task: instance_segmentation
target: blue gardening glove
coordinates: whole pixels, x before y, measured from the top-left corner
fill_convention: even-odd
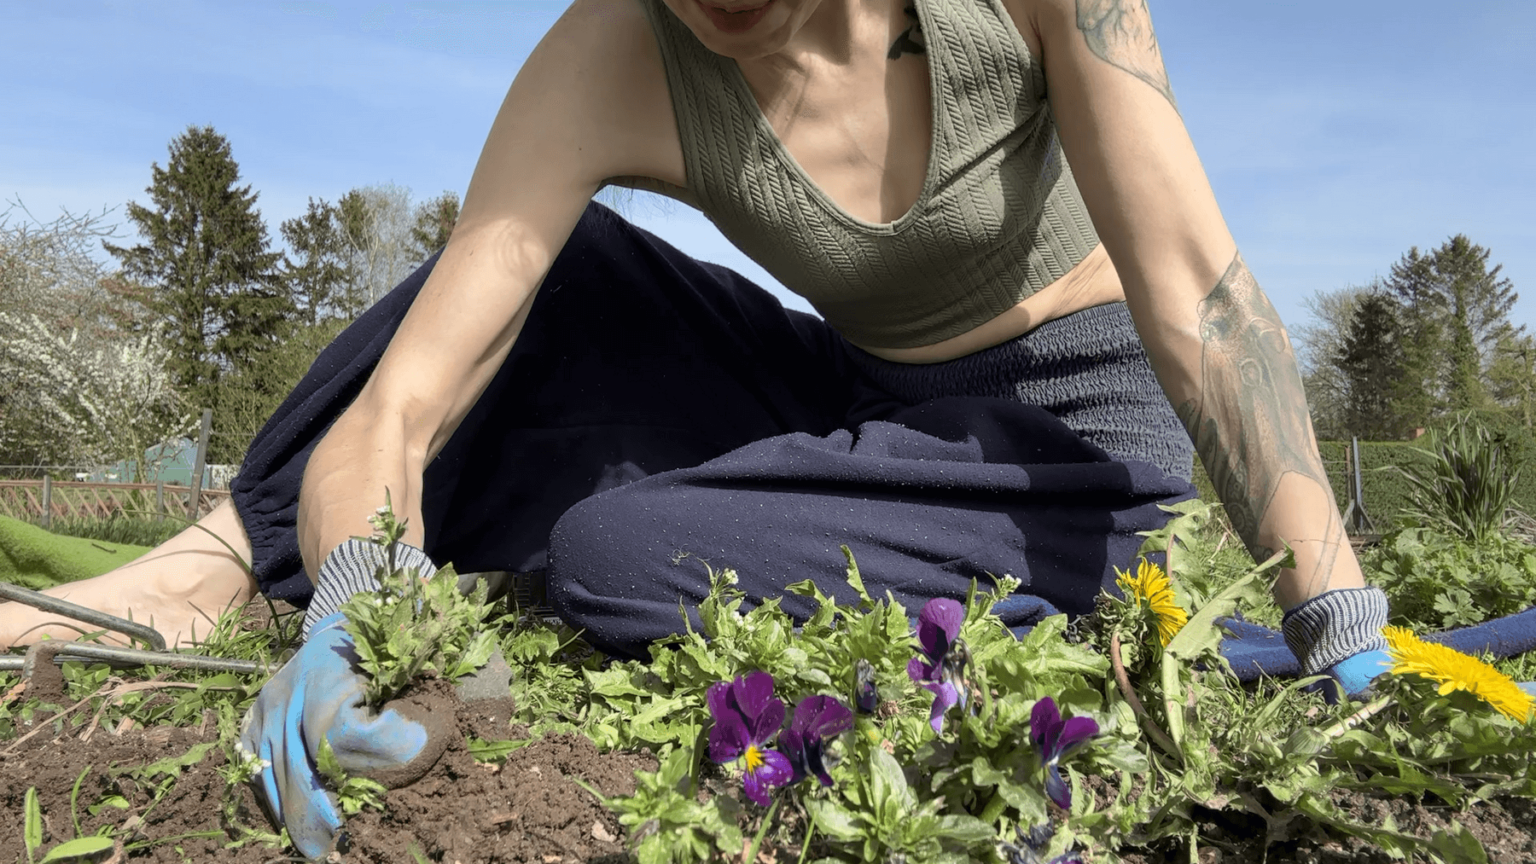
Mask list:
[[[321,741],[327,739],[339,765],[349,774],[371,775],[388,787],[404,785],[424,774],[443,752],[448,736],[429,733],[440,724],[406,703],[377,713],[363,705],[363,679],[352,638],[342,626],[346,617],[336,610],[352,592],[378,589],[372,574],[384,555],[378,546],[354,538],[336,548],[321,567],[316,594],[305,620],[306,643],[264,686],[246,717],[240,740],[243,749],[268,763],[253,782],[257,795],[273,819],[286,826],[297,849],[308,858],[319,858],[332,850],[343,820],[315,765]],[[419,566],[427,576],[435,569],[420,550],[401,544],[396,558],[403,566]]]
[[[338,762],[351,775],[399,768],[404,775],[424,773],[441,753],[443,741],[430,742],[427,725],[407,718],[393,708],[377,713],[363,705],[363,683],[351,637],[343,628],[344,615],[335,613],[316,623],[307,642],[262,689],[247,716],[240,740],[243,749],[268,763],[254,781],[257,794],[273,818],[286,827],[297,849],[308,858],[319,858],[331,851],[343,820],[315,765],[321,740],[327,738]]]
[[[1331,703],[1335,703],[1342,697],[1358,697],[1364,695],[1377,677],[1391,669],[1391,659],[1385,650],[1371,650],[1350,656],[1325,670],[1338,686],[1324,690],[1324,695]]]
[[[1356,589],[1336,589],[1314,597],[1284,613],[1281,629],[1287,644],[1299,662],[1302,677],[1325,674],[1332,679],[1320,689],[1331,704],[1343,698],[1362,698],[1378,676],[1388,671],[1387,643],[1381,632],[1387,621],[1387,597],[1379,588],[1368,587]]]

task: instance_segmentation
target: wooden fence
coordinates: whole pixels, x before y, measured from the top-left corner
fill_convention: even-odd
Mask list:
[[[56,518],[108,518],[118,511],[136,511],[125,515],[142,517],[147,514],[171,513],[197,519],[230,496],[229,490],[203,489],[198,491],[199,506],[195,512],[188,512],[192,488],[176,484],[152,483],[99,483],[40,480],[0,480],[0,514],[25,521],[47,523]]]

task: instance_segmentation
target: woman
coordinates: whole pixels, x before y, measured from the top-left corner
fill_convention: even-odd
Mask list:
[[[1020,625],[1057,610],[1081,613],[1169,502],[1188,497],[1191,438],[1246,544],[1261,559],[1288,542],[1297,558],[1276,584],[1289,643],[1306,671],[1334,670],[1353,692],[1375,673],[1386,598],[1365,587],[1319,460],[1293,356],[1281,323],[1238,254],[1179,116],[1143,2],[1133,0],[719,0],[576,0],[521,69],[491,131],[448,248],[338,340],[256,441],[235,489],[235,505],[204,520],[254,560],[261,589],[302,601],[319,581],[305,624],[311,640],[262,692],[244,739],[271,764],[261,789],[306,855],[322,853],[340,822],[308,767],[320,734],[355,768],[406,761],[422,749],[425,731],[391,712],[370,720],[357,714],[337,606],[371,582],[367,519],[389,492],[418,564],[453,560],[461,570],[546,570],[551,604],[601,648],[627,654],[679,626],[677,603],[703,594],[703,568],[677,552],[738,569],[750,594],[775,596],[788,578],[839,578],[846,543],[873,585],[911,604],[1005,571],[1025,580],[1024,598],[1006,612]],[[818,307],[827,323],[787,311],[732,273],[691,260],[588,202],[608,182],[652,188],[699,206],[743,249]],[[194,531],[157,550],[188,563],[152,603],[185,619],[167,593],[198,590],[221,606],[255,590],[221,550]]]

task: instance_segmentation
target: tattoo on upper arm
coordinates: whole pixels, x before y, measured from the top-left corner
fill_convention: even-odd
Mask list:
[[[1256,559],[1263,560],[1275,551],[1260,540],[1260,526],[1284,475],[1294,473],[1312,480],[1333,494],[1319,459],[1298,367],[1281,321],[1239,254],[1198,308],[1202,346],[1200,395],[1179,405],[1176,412],[1190,434],[1235,529]],[[1325,589],[1342,536],[1342,522],[1332,518],[1318,564],[1309,578],[1313,585]]]
[[[914,5],[907,5],[904,9],[904,14],[913,22],[898,35],[888,52],[888,60],[895,60],[908,53],[918,55],[926,54],[926,50],[920,21]]]
[[[1145,0],[1076,0],[1076,23],[1091,51],[1101,59],[1141,79],[1159,91],[1177,111],[1177,104],[1168,79]]]

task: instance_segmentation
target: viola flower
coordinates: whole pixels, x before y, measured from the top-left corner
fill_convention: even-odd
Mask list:
[[[874,679],[874,668],[868,660],[860,658],[855,661],[854,668],[855,683],[854,688],[854,704],[861,713],[873,713],[878,707],[879,698]]]
[[[787,757],[793,772],[790,783],[796,783],[807,776],[815,775],[824,786],[831,786],[833,781],[825,767],[823,757],[825,744],[827,740],[853,727],[853,713],[836,698],[827,696],[810,696],[797,703],[790,727],[779,735],[779,748]]]
[[[712,685],[707,692],[707,704],[714,723],[709,733],[709,755],[714,762],[724,764],[741,759],[744,764],[744,790],[750,799],[762,806],[769,804],[767,786],[781,786],[788,782],[793,770],[788,758],[784,754],[764,748],[779,732],[785,713],[784,703],[773,696],[773,679],[768,673],[761,671]]]
[[[1050,800],[1064,810],[1070,809],[1071,791],[1061,776],[1058,762],[1077,749],[1099,733],[1098,723],[1090,717],[1074,717],[1063,720],[1053,699],[1047,696],[1038,700],[1032,710],[1030,735],[1046,773],[1045,791]]]
[[[1187,612],[1175,601],[1169,578],[1157,564],[1141,558],[1135,577],[1128,572],[1116,569],[1118,585],[1128,598],[1139,605],[1144,604],[1150,608],[1155,619],[1162,647],[1166,647],[1175,635],[1184,627],[1188,620]]]
[[[907,670],[910,679],[935,695],[930,717],[930,724],[936,735],[942,732],[944,714],[961,699],[960,688],[955,685],[956,680],[963,682],[963,655],[950,659],[951,649],[959,639],[960,628],[965,616],[964,607],[957,601],[947,598],[934,598],[926,603],[919,615],[918,638],[923,656],[911,658]]]
[[[1475,695],[1506,716],[1518,721],[1528,720],[1536,701],[1512,679],[1486,662],[1443,645],[1425,642],[1406,628],[1389,626],[1382,631],[1388,643],[1388,654],[1392,661],[1391,672],[1396,675],[1415,674],[1436,683],[1440,696],[1462,689]]]
[[[1046,861],[1042,855],[1055,833],[1055,827],[1050,821],[1033,827],[1027,831],[1020,825],[1016,825],[1015,830],[1018,840],[1017,844],[999,842],[1006,861],[1010,864],[1085,864],[1077,851],[1069,851]]]

